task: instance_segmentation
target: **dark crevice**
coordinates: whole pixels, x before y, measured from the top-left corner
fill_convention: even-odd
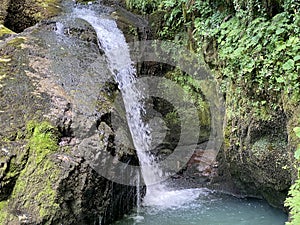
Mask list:
[[[96,121],[96,123],[97,129],[102,121],[103,122],[107,124],[107,125],[113,129],[112,126],[111,117],[111,113],[109,112],[110,113],[106,113],[102,115],[100,119]]]
[[[32,26],[38,22],[34,17],[30,15],[26,15],[26,8],[24,2],[24,0],[15,0],[10,2],[10,4],[7,11],[7,15],[4,21],[4,26],[5,26],[13,31],[17,33],[19,33],[23,31],[27,28]]]

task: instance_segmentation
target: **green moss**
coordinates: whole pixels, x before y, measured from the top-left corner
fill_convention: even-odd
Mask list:
[[[51,155],[59,150],[58,141],[59,133],[55,127],[48,122],[43,122],[39,123],[35,121],[29,121],[26,126],[26,138],[28,141],[27,147],[29,150],[29,157],[26,166],[21,172],[17,180],[13,191],[10,200],[11,203],[15,209],[28,211],[40,217],[41,222],[45,217],[49,217],[55,213],[59,206],[57,202],[57,193],[55,187],[61,174],[62,173],[52,160]],[[2,207],[5,208],[6,204]]]
[[[34,13],[33,16],[37,21],[41,20],[42,19],[49,18],[57,15],[61,10],[59,4],[60,6],[60,0],[39,0],[35,2],[38,9],[38,12]]]
[[[1,211],[0,216],[0,224],[4,224],[5,221],[8,215],[7,211],[6,213],[7,201],[1,201],[0,204],[0,213]]]
[[[47,122],[43,122],[39,124],[31,121],[27,125],[27,132],[32,135],[30,139],[29,140],[29,148],[33,150],[32,154],[35,158],[37,164],[38,164],[48,155],[58,150],[58,141],[57,130],[51,125]]]
[[[167,113],[165,117],[165,119],[167,124],[172,124],[179,125],[180,123],[179,116],[177,112],[173,111],[168,113]]]
[[[184,101],[193,103],[196,107],[198,112],[199,117],[199,121],[202,127],[203,126],[210,126],[211,121],[209,104],[208,103],[205,99],[203,93],[205,93],[205,95],[209,95],[211,90],[207,89],[206,88],[201,82],[202,81],[197,81],[197,80],[188,75],[183,74],[181,70],[175,69],[175,70],[168,72],[165,76],[165,77],[174,81],[179,85],[180,85],[188,98],[189,99],[183,99]],[[172,113],[168,116],[170,120],[171,119],[174,118],[174,114],[173,116]]]
[[[51,212],[52,213],[57,209],[59,208],[59,204],[56,203],[56,199],[57,197],[55,189],[54,191],[52,185],[50,178],[44,187],[44,189],[39,192],[38,195],[37,194],[34,198],[34,200],[41,204],[40,205],[39,214],[40,218],[43,218],[47,216],[51,216]]]
[[[270,137],[262,137],[252,145],[251,150],[252,153],[259,158],[263,155],[265,154],[269,154],[274,151],[274,154],[280,150],[278,149],[285,149],[287,148],[287,144],[283,139],[282,141],[277,139],[278,140],[272,140],[272,138]]]
[[[0,40],[4,37],[8,35],[15,34],[14,32],[7,28],[3,25],[0,24]]]
[[[9,166],[9,170],[6,175],[5,174],[6,179],[16,178],[20,173],[25,166],[26,162],[27,162],[28,152],[26,151],[24,151],[23,154],[18,155],[18,157],[15,157],[10,160]]]
[[[24,47],[24,45],[23,45],[26,40],[28,39],[26,38],[21,36],[17,36],[19,37],[14,38],[8,42],[7,43],[8,46],[11,46],[17,49],[23,49]]]

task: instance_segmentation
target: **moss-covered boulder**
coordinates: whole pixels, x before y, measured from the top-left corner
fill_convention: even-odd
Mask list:
[[[95,150],[98,154],[97,159],[102,161],[109,157],[115,161],[122,160],[134,162],[136,158],[133,151],[123,146],[122,148],[115,143],[116,138],[115,131],[110,122],[110,114],[115,111],[113,101],[117,89],[111,78],[105,57],[99,49],[95,32],[88,24],[78,19],[74,19],[65,28],[64,34],[58,33],[55,21],[47,22],[31,28],[17,35],[2,27],[6,34],[1,38],[0,61],[0,209],[0,224],[93,224],[98,223],[107,224],[128,212],[136,203],[136,187],[128,186],[112,181],[113,177],[104,176],[92,166],[88,158],[89,149]],[[115,170],[113,163],[106,170]],[[115,171],[110,176],[121,172]]]
[[[281,116],[285,114],[279,112],[277,116],[273,116],[272,121],[261,121],[254,117],[247,117],[247,119],[235,118],[231,118],[228,122],[225,140],[226,144],[225,149],[225,154],[226,162],[232,178],[239,189],[241,194],[246,196],[261,197],[265,198],[271,205],[278,207],[282,207],[291,183],[291,172],[290,167],[291,163],[289,150],[288,135],[286,128],[286,118]]]

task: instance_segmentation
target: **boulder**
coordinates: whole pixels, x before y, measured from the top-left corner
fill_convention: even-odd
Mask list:
[[[121,143],[128,142],[126,134],[120,138],[116,136],[117,130],[111,124],[111,115],[115,110],[114,97],[118,91],[107,66],[105,57],[99,49],[95,32],[88,24],[80,20],[76,20],[60,34],[57,30],[57,21],[52,20],[27,29],[23,32],[17,35],[9,31],[0,43],[0,135],[0,224],[107,224],[129,212],[136,203],[136,188],[113,178],[121,173],[113,163],[104,164],[103,170],[111,172],[105,174],[92,164],[111,160],[114,162],[129,161],[133,164],[137,165],[137,160],[134,150],[116,144],[115,139]],[[135,183],[134,175],[129,182]]]

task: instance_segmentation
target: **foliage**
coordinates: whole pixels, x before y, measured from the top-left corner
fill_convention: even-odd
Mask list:
[[[223,65],[219,68],[222,73],[221,78],[224,92],[227,88],[229,83],[231,83],[238,87],[236,91],[237,96],[243,95],[248,96],[252,107],[258,109],[268,104],[270,111],[275,110],[279,107],[280,99],[283,93],[291,97],[291,101],[299,101],[300,59],[299,53],[300,49],[299,32],[299,25],[300,19],[299,14],[295,15],[288,15],[285,11],[275,16],[269,21],[262,17],[257,18],[251,22],[246,26],[241,20],[234,18],[220,25],[220,30],[218,34],[217,41],[219,49],[219,65]]]
[[[300,42],[299,38],[300,26],[299,0],[272,1],[254,0],[242,1],[238,0],[232,1],[209,1],[163,0],[156,8],[165,12],[163,25],[158,33],[162,39],[172,39],[179,44],[185,44],[190,50],[198,52],[200,58],[203,54],[211,69],[215,70],[224,94],[231,88],[230,93],[231,97],[234,102],[241,100],[248,106],[237,107],[233,113],[239,115],[244,114],[239,110],[246,111],[252,110],[253,114],[264,120],[268,120],[273,112],[282,108],[281,96],[285,95],[295,104],[300,100],[300,58],[299,54],[300,48]]]
[[[300,160],[300,144],[299,144],[296,150],[295,154],[295,158],[298,160]],[[295,133],[298,138],[300,138],[300,127],[295,127],[294,130]]]
[[[133,10],[137,10],[143,14],[150,13],[157,9],[160,2],[159,0],[125,0],[126,5],[129,9]]]
[[[289,193],[289,197],[286,199],[285,204],[286,207],[289,207],[291,216],[291,221],[286,223],[286,225],[296,225],[300,224],[300,168],[298,168],[298,178],[295,182],[291,187]],[[299,162],[300,158],[300,144],[299,144],[296,150],[295,155],[295,157]],[[295,133],[298,138],[300,138],[300,127],[295,127],[294,130]]]

